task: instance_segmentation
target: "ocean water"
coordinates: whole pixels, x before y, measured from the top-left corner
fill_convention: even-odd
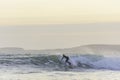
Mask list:
[[[103,70],[92,70],[80,71],[74,72],[76,71],[46,71],[40,70],[42,71],[36,72],[22,73],[16,72],[18,73],[14,72],[15,73],[7,72],[0,72],[0,80],[120,80],[120,71]]]
[[[120,80],[120,57],[118,56],[112,56],[96,55],[92,55],[88,54],[84,55],[74,55],[76,54],[69,55],[70,59],[71,64],[72,62],[72,67],[64,63],[64,59],[62,62],[61,59],[62,55],[51,55],[33,54],[1,54],[0,57],[0,80],[64,80],[62,79],[67,80]]]

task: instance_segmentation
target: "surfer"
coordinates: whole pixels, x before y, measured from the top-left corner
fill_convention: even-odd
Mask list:
[[[61,60],[63,60],[65,57],[65,63],[67,64],[68,63],[71,67],[71,63],[69,61],[69,57],[63,54],[63,56]]]

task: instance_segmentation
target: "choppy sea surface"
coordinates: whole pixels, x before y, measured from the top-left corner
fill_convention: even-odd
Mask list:
[[[0,80],[64,80],[62,79],[67,80],[120,80],[120,60],[119,56],[111,56],[93,55],[87,55],[89,54],[83,55],[69,55],[70,59],[71,64],[72,62],[72,67],[69,66],[64,63],[64,59],[62,62],[61,59],[62,55],[47,55],[35,54],[37,55],[29,54],[5,54],[1,54],[0,57]]]

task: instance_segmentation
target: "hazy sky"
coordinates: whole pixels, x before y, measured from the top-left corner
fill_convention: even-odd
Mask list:
[[[0,24],[3,25],[13,25],[36,24],[67,24],[73,24],[97,22],[119,22],[120,20],[120,0],[0,0]]]
[[[118,23],[114,24],[110,23],[104,24],[100,24],[96,23],[98,24],[81,24],[77,25],[73,24],[74,25],[70,24],[68,25],[63,24],[55,25],[50,25],[32,26],[12,26],[0,27],[0,47],[21,47],[27,49],[41,49],[63,48],[78,46],[82,45],[93,44],[120,44],[120,24]]]
[[[120,31],[119,33],[120,27],[120,0],[0,0],[0,47],[21,47],[27,49],[34,49],[63,48],[77,46],[89,44],[120,44],[120,37],[119,39]]]

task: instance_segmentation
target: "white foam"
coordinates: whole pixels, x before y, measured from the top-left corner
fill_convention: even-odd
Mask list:
[[[75,56],[77,57],[71,57],[70,60],[72,64],[72,65],[77,66],[78,66],[78,63],[89,65],[94,68],[99,69],[99,68],[102,69],[107,69],[120,70],[120,57],[104,57],[100,59],[95,59],[94,61],[92,57],[92,59],[88,57],[83,56],[85,57],[79,56]]]

